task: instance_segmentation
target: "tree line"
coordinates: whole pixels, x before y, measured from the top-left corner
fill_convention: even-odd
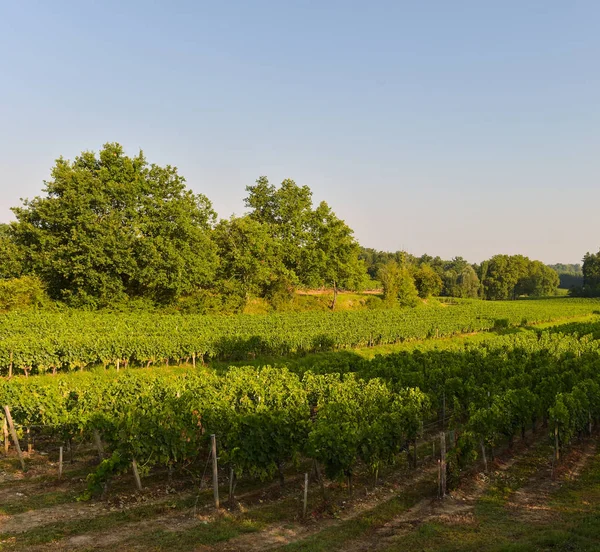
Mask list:
[[[581,285],[577,286],[572,289],[572,294],[577,296],[592,297],[600,297],[600,250],[595,254],[589,252],[584,255],[582,269],[582,281]]]
[[[460,256],[448,261],[426,255],[418,257],[403,252],[389,253],[379,252],[372,249],[362,249],[361,256],[367,266],[368,275],[380,278],[386,300],[391,301],[397,297],[401,304],[408,305],[414,304],[418,299],[441,295],[449,297],[476,298],[491,300],[511,300],[521,296],[540,297],[555,294],[560,282],[556,271],[540,262],[520,255],[496,255],[480,264],[470,264]]]
[[[553,294],[559,284],[557,273],[540,262],[521,256],[498,255],[476,266],[459,257],[448,262],[425,255],[418,258],[403,252],[386,253],[360,247],[351,229],[324,201],[314,206],[311,189],[287,179],[276,187],[263,176],[246,188],[246,214],[219,220],[207,196],[193,193],[175,167],[150,164],[141,152],[130,158],[118,143],[106,143],[99,153],[83,152],[72,161],[59,157],[52,170],[50,180],[44,182],[43,194],[12,208],[16,221],[0,226],[0,307],[5,310],[24,301],[42,303],[45,296],[73,307],[100,308],[124,304],[143,307],[186,304],[198,312],[241,312],[252,297],[264,298],[275,309],[286,307],[298,288],[332,288],[334,309],[338,290],[360,290],[382,286],[386,305],[414,305],[420,299],[438,295],[492,299],[513,299],[521,295],[538,296]]]

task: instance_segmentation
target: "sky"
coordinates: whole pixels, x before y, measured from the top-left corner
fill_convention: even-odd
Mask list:
[[[521,254],[550,263],[577,263],[585,252],[600,249],[600,3],[596,0],[412,1],[168,1],[0,1],[0,222],[12,220],[11,207],[42,192],[56,157],[72,159],[83,151],[98,151],[105,142],[120,142],[130,155],[142,149],[151,163],[176,165],[191,189],[209,197],[221,217],[244,214],[245,187],[264,174],[275,185],[287,177],[312,188],[315,203],[325,200],[353,229],[362,246],[452,258],[459,255],[475,263],[498,253]]]

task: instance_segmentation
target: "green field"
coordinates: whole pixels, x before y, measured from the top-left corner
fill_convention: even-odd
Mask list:
[[[286,350],[289,356],[276,356],[273,349],[256,350],[255,366],[230,366],[215,354],[211,365],[171,365],[141,370],[90,360],[86,371],[0,379],[0,404],[9,405],[24,455],[26,471],[22,473],[13,443],[0,465],[0,542],[4,550],[92,549],[117,547],[124,550],[591,550],[600,548],[596,502],[600,490],[597,428],[600,421],[600,320],[597,301],[555,299],[506,303],[469,303],[404,312],[382,311],[407,333],[402,340],[356,349],[341,341],[343,322],[356,321],[358,333],[372,323],[384,323],[366,310],[351,318],[326,314],[320,325],[340,340],[321,351],[308,348]],[[2,320],[8,343],[56,343],[69,320],[76,326],[63,337],[63,346],[86,328],[94,328],[81,339],[99,350],[103,332],[115,340],[122,329],[142,340],[144,322],[151,337],[174,330],[190,337],[199,319],[242,331],[267,331],[266,321],[310,329],[317,319],[314,315],[227,318],[168,317],[155,320],[81,314],[76,317],[13,315]],[[221,508],[217,513],[212,502],[210,434],[216,434]],[[442,432],[445,436],[447,497],[439,501],[438,472]],[[310,473],[306,519],[302,514],[304,472]],[[130,465],[135,458],[144,488],[136,491]],[[58,446],[64,449],[64,478],[57,478]],[[466,334],[451,330],[468,323],[482,325]],[[262,353],[270,355],[274,367],[264,367]],[[442,338],[432,335],[431,327],[445,328]],[[143,358],[131,358],[129,365],[148,365]],[[103,462],[98,461],[97,438],[101,439]],[[235,474],[234,498],[227,498]],[[41,339],[32,340],[31,327]]]
[[[153,364],[207,362],[211,360],[249,360],[265,355],[280,357],[296,354],[382,345],[512,327],[588,315],[600,311],[600,299],[553,298],[540,300],[504,301],[455,300],[453,304],[424,306],[418,308],[324,313],[318,312],[259,315],[210,316],[106,313],[71,311],[64,313],[16,313],[0,316],[0,374],[37,373],[76,370],[94,366],[149,366]]]

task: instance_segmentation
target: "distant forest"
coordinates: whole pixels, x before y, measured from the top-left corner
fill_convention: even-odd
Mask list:
[[[559,287],[563,289],[568,289],[582,287],[584,282],[583,270],[581,264],[553,264],[555,265],[547,265],[558,273],[560,281]]]
[[[381,297],[373,296],[368,305],[373,308],[414,305],[433,296],[502,300],[553,295],[559,287],[576,289],[575,294],[589,295],[598,292],[597,255],[586,254],[583,265],[547,265],[520,255],[496,255],[477,265],[457,256],[451,261],[425,255],[417,257],[405,252],[388,253],[360,247],[351,229],[324,201],[314,206],[310,188],[286,179],[277,187],[264,176],[246,188],[246,214],[219,219],[206,195],[192,193],[175,167],[149,164],[142,152],[129,158],[118,143],[109,143],[98,153],[84,152],[73,160],[58,159],[40,195],[12,209],[17,220],[0,227],[0,310],[53,303],[79,308],[173,308],[187,312],[242,312],[249,301],[259,297],[274,310],[287,310],[299,289],[328,288],[334,293],[330,308],[335,309],[338,290],[382,289]]]

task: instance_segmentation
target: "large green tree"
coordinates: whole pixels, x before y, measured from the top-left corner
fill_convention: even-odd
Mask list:
[[[293,180],[287,179],[283,181],[279,187],[269,184],[267,177],[263,176],[257,180],[255,185],[245,187],[248,195],[245,199],[245,204],[250,210],[248,216],[252,219],[268,226],[273,237],[282,244],[281,253],[283,263],[289,270],[296,271],[306,251],[305,247],[308,236],[309,225],[313,217],[312,202],[312,193],[308,186],[298,186]]]
[[[472,266],[467,264],[462,270],[458,276],[457,281],[457,297],[468,298],[477,298],[480,285],[479,279],[475,271]]]
[[[428,264],[423,264],[415,271],[413,276],[419,297],[426,298],[439,295],[442,289],[442,280],[438,273]]]
[[[484,287],[485,298],[492,300],[503,300],[515,298],[516,287],[520,279],[527,275],[527,269],[528,259],[519,255],[514,256],[504,255],[494,255],[487,263],[487,270],[485,275],[482,279],[482,283]]]
[[[384,265],[379,270],[378,277],[383,286],[384,296],[384,301],[388,307],[401,306],[416,306],[418,303],[418,291],[415,285],[415,280],[407,267],[399,265],[396,261],[390,261]]]
[[[352,229],[342,220],[338,218],[325,201],[313,208],[311,190],[306,186],[299,187],[293,180],[284,180],[279,188],[270,184],[265,176],[257,180],[255,185],[247,187],[248,196],[245,201],[246,206],[250,208],[248,218],[268,228],[271,236],[279,244],[281,261],[288,274],[294,276],[288,280],[306,287],[332,286],[334,293],[333,308],[339,288],[357,289],[365,284],[366,272],[363,262],[359,260],[360,249],[353,235]]]
[[[587,252],[583,259],[583,264],[582,268],[583,276],[583,290],[586,295],[595,296],[600,295],[600,251],[595,254]]]
[[[521,255],[497,255],[481,264],[480,271],[480,277],[482,284],[484,298],[494,300],[514,299],[521,295],[535,296],[550,295],[554,294],[559,284],[557,273],[539,261],[532,261],[528,258]]]
[[[217,245],[220,263],[217,275],[218,280],[226,280],[233,286],[237,286],[246,301],[252,296],[268,296],[277,285],[281,282],[293,281],[295,277],[284,265],[282,261],[282,243],[272,237],[269,226],[247,216],[242,216],[220,221],[214,232],[214,240]]]
[[[147,297],[161,303],[167,303],[210,283],[217,267],[216,248],[209,235],[215,214],[206,196],[192,194],[174,166],[149,165],[141,151],[135,158],[127,156],[119,144],[109,143],[98,153],[84,152],[72,162],[61,158],[56,161],[51,180],[45,182],[44,195],[24,202],[22,207],[13,208],[18,222],[12,223],[11,232],[16,244],[25,252],[26,269],[40,276],[47,286],[51,296],[78,305],[104,306],[130,297]]]
[[[352,289],[360,289],[365,284],[366,272],[363,262],[359,260],[359,246],[354,238],[352,229],[342,220],[336,216],[326,202],[321,202],[312,214],[308,228],[308,235],[305,246],[306,251],[303,257],[303,262],[299,267],[299,275],[304,284],[311,286],[332,286],[334,293],[332,308],[335,308],[336,301],[339,288]]]
[[[560,282],[559,276],[556,271],[539,261],[531,261],[528,266],[527,274],[520,280],[517,286],[517,293],[534,297],[541,297],[555,294]]]

